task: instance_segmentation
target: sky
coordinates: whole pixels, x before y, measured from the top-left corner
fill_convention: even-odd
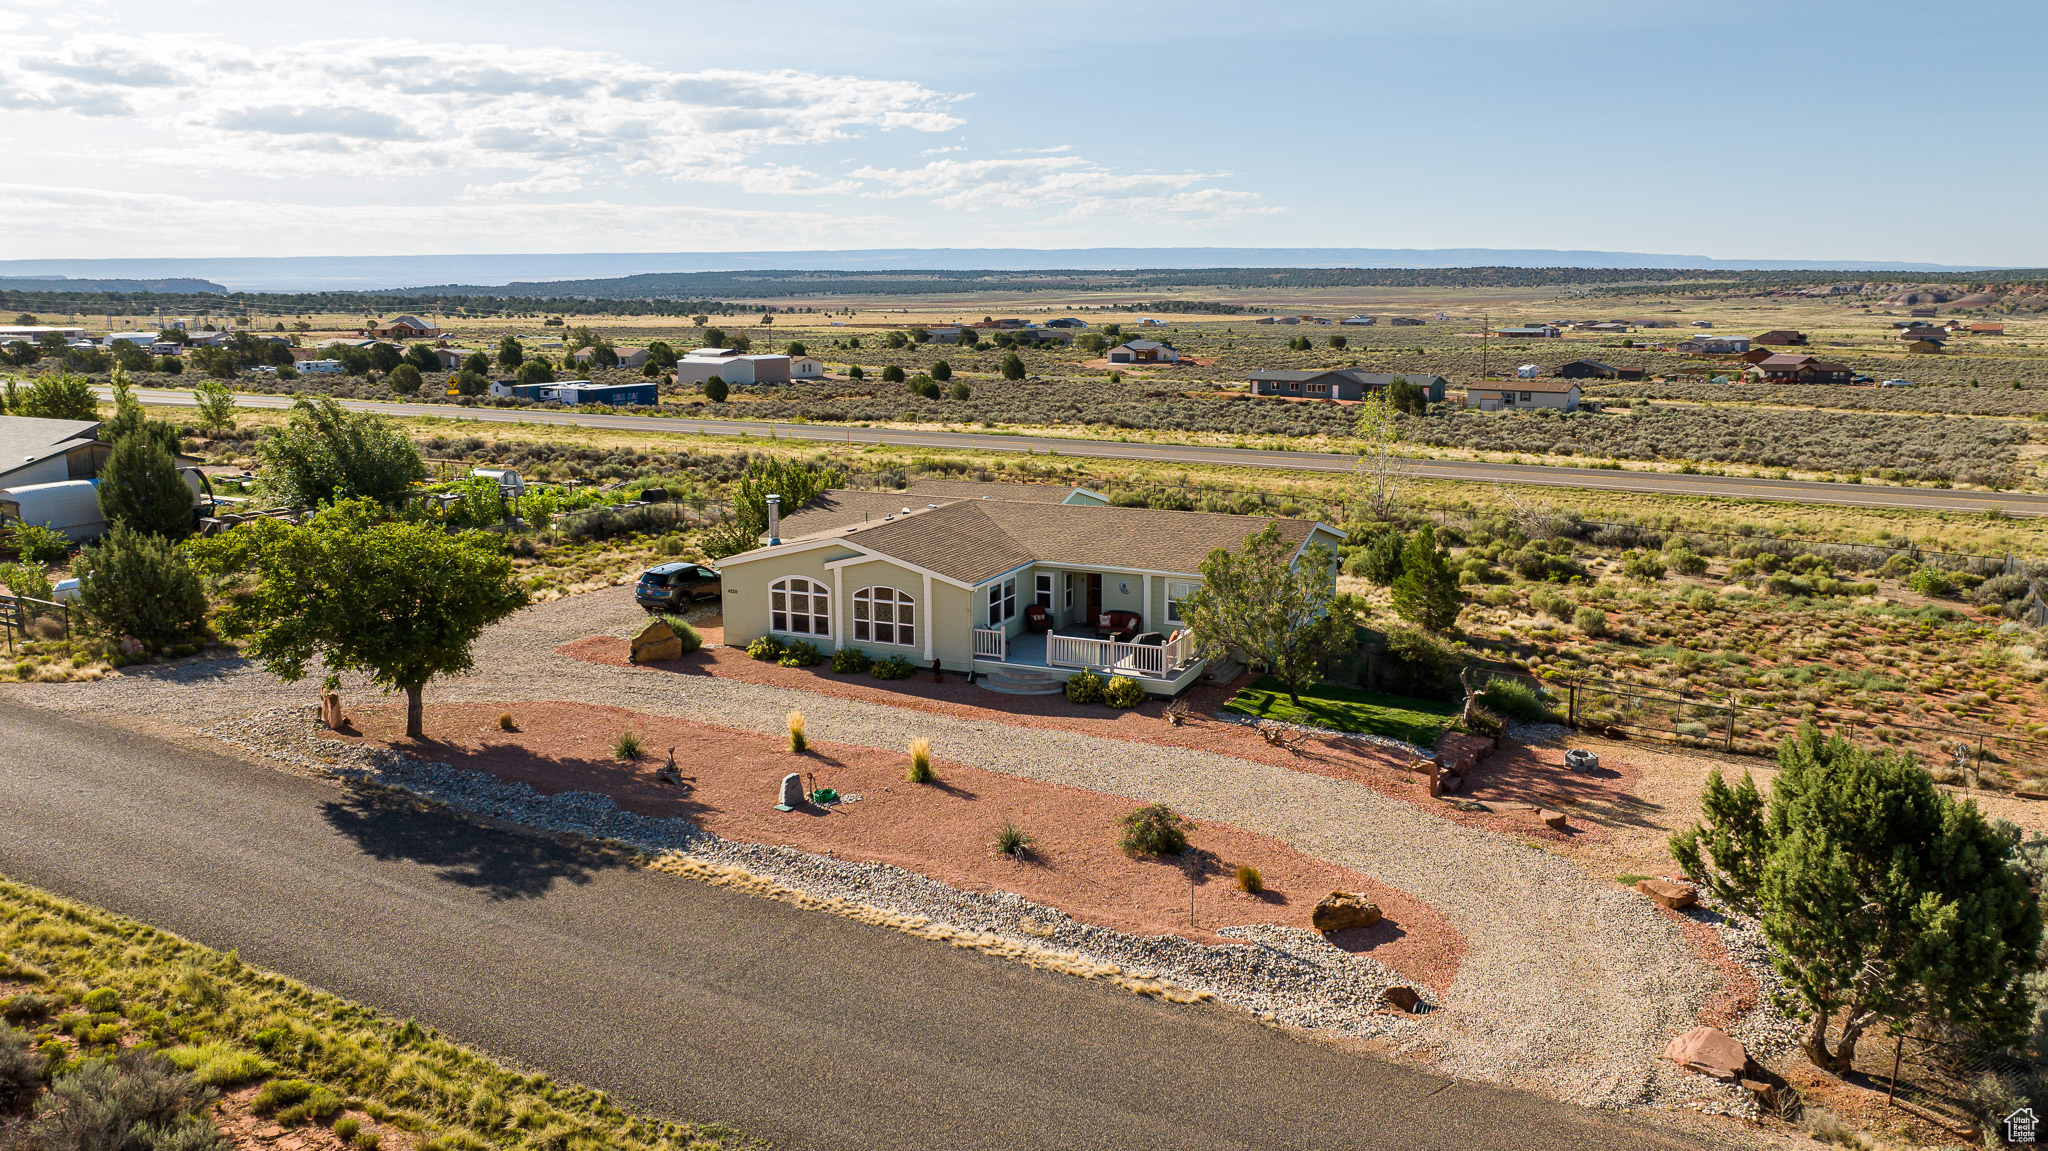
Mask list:
[[[811,3],[427,2],[397,8],[276,0],[0,0],[0,259],[974,247],[1223,246],[1600,249],[1747,259],[1884,260],[2048,267],[2048,215],[2027,210],[2048,171],[2042,124],[2048,5],[1986,1],[1942,11],[1887,0],[1687,3],[1638,0],[1279,3]]]

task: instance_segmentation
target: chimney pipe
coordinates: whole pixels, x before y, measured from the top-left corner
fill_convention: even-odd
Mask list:
[[[768,523],[767,527],[770,545],[776,545],[780,544],[779,529],[781,496],[777,494],[768,494],[766,498]]]

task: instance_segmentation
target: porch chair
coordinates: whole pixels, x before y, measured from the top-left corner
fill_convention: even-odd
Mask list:
[[[1028,631],[1035,633],[1049,632],[1055,625],[1050,613],[1043,605],[1033,603],[1025,607],[1024,614]]]

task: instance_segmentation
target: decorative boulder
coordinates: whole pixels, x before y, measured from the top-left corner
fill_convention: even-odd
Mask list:
[[[1563,830],[1567,828],[1567,816],[1562,812],[1545,809],[1538,809],[1538,816],[1545,825],[1554,829]]]
[[[806,801],[801,776],[797,773],[789,773],[781,780],[779,805],[792,808],[802,805]]]
[[[1312,914],[1312,923],[1315,930],[1326,933],[1335,932],[1357,927],[1369,927],[1378,924],[1382,918],[1381,910],[1373,903],[1355,894],[1337,891],[1327,896],[1316,905]]]
[[[1729,1034],[1716,1028],[1703,1026],[1674,1037],[1667,1046],[1663,1055],[1686,1069],[1730,1083],[1736,1082],[1748,1066],[1749,1058],[1743,1046]]]
[[[1395,984],[1385,989],[1382,994],[1382,1001],[1406,1013],[1415,1013],[1421,1003],[1420,996],[1413,988]]]
[[[320,723],[331,730],[340,730],[346,721],[339,693],[334,691],[324,691],[321,696],[320,713]]]
[[[649,622],[645,628],[631,640],[630,661],[635,664],[677,659],[683,654],[681,641],[671,626],[662,620],[657,619]]]
[[[1677,910],[1692,906],[1697,902],[1697,890],[1691,884],[1647,877],[1636,884],[1637,890],[1665,908]]]

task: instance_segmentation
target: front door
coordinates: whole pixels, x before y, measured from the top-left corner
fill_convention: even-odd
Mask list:
[[[1084,624],[1093,627],[1102,613],[1102,573],[1090,573],[1087,578],[1087,614]]]

